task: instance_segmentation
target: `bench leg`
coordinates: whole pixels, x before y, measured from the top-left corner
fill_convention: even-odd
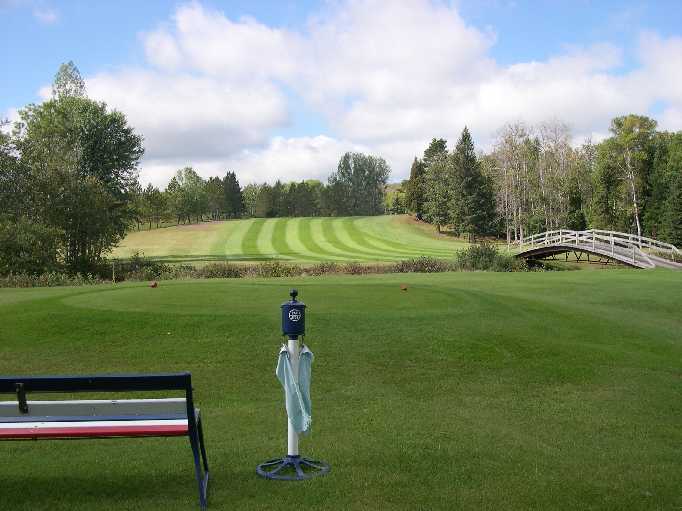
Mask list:
[[[203,463],[204,471],[208,474],[209,470],[204,440],[203,429],[201,418],[199,418],[197,426],[198,430],[199,442],[200,451]]]
[[[207,509],[207,490],[209,475],[208,470],[202,471],[201,460],[202,453],[199,451],[206,451],[203,447],[203,443],[200,439],[198,428],[190,428],[189,435],[190,444],[192,449],[194,459],[195,471],[198,487],[200,505],[202,509]],[[204,457],[204,467],[208,466],[207,465]]]

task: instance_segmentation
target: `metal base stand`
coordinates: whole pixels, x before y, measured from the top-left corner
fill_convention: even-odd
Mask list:
[[[330,466],[326,463],[322,461],[312,460],[298,456],[289,455],[284,458],[270,460],[257,466],[256,471],[258,475],[267,479],[291,481],[304,480],[327,474],[330,470]]]

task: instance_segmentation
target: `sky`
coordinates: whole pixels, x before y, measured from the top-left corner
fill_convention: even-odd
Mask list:
[[[130,124],[144,137],[145,155],[140,165],[140,182],[164,187],[177,169],[190,165],[204,177],[235,171],[241,183],[325,179],[346,151],[362,151],[386,158],[392,169],[392,182],[408,177],[412,158],[420,155],[433,137],[446,138],[452,148],[465,125],[470,129],[478,149],[491,149],[503,125],[519,121],[531,126],[559,120],[569,125],[575,143],[606,138],[611,118],[630,113],[649,115],[658,120],[660,129],[682,131],[682,1],[515,0],[441,1],[436,0],[240,1],[105,1],[0,0],[0,118],[16,119],[18,109],[50,98],[50,85],[60,64],[73,59],[85,79],[88,96],[125,113]]]

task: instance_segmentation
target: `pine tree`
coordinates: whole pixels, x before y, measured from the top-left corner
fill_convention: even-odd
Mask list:
[[[450,217],[456,232],[467,232],[472,239],[488,231],[494,215],[494,201],[492,188],[483,175],[475,152],[474,145],[469,130],[465,127],[459,140],[452,158],[452,200],[450,204]]]
[[[437,226],[438,232],[441,232],[441,227],[452,223],[451,209],[450,206],[453,200],[452,185],[452,171],[451,166],[446,158],[441,158],[436,160],[430,165],[425,177],[425,186],[427,191],[424,204],[424,217],[428,222]]]
[[[406,186],[405,199],[406,206],[408,210],[414,213],[417,218],[422,219],[423,213],[425,196],[424,185],[425,166],[423,162],[415,157],[411,167],[410,176]]]
[[[441,138],[439,139],[433,138],[428,147],[424,152],[423,159],[423,163],[426,169],[427,169],[436,161],[443,159],[447,157],[447,141]]]

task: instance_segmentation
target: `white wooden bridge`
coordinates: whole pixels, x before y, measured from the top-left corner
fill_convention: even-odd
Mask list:
[[[677,247],[654,239],[615,231],[597,230],[576,231],[563,229],[545,232],[524,238],[519,242],[519,251],[516,256],[525,259],[536,259],[555,258],[560,254],[574,253],[577,261],[584,260],[604,263],[617,262],[632,267],[648,269],[658,267],[682,270],[682,253]],[[597,257],[596,261],[590,257]]]

